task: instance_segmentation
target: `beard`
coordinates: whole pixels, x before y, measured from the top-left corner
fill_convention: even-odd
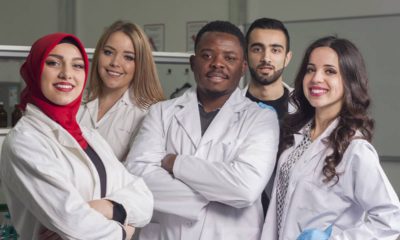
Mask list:
[[[253,80],[257,83],[264,86],[269,85],[275,82],[282,76],[284,69],[284,67],[276,71],[271,75],[266,76],[262,75],[259,75],[254,68],[250,67],[249,68],[250,74]]]

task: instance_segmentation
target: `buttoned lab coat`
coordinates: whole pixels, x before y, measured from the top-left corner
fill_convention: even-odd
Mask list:
[[[128,155],[126,165],[131,172],[142,176],[153,193],[155,200],[155,209],[152,223],[142,229],[140,239],[187,240],[238,239],[259,240],[263,219],[260,195],[273,171],[277,152],[279,128],[276,115],[272,110],[259,108],[257,104],[247,99],[236,89],[213,120],[202,137],[196,89],[192,88],[180,97],[153,105],[147,115]],[[168,153],[177,154],[172,176],[161,167],[161,160]]]
[[[279,239],[288,240],[296,239],[303,230],[313,228],[324,230],[333,223],[333,230],[330,240],[349,240],[396,239],[400,232],[400,205],[399,200],[388,180],[379,163],[379,158],[373,146],[365,140],[359,139],[353,139],[344,154],[341,162],[335,170],[340,173],[338,183],[333,185],[334,181],[324,184],[322,170],[326,156],[333,152],[323,143],[323,139],[329,136],[338,123],[337,118],[309,147],[303,155],[292,168],[286,196]],[[262,240],[277,240],[277,236],[276,187],[278,177],[274,182],[273,194],[264,225]],[[299,134],[294,137],[295,142],[293,146],[282,153],[278,163],[277,176],[282,165],[287,160],[288,156],[301,141],[304,137]]]
[[[78,143],[68,132],[33,105],[28,104],[25,115],[10,132],[3,143],[1,164],[0,168],[2,189],[4,190],[8,206],[12,216],[13,223],[22,240],[38,239],[38,233],[42,226],[57,233],[65,239],[122,239],[122,226],[115,221],[109,220],[88,205],[88,201],[100,198],[100,182],[98,173],[95,166]],[[131,175],[117,159],[108,145],[95,130],[82,129],[84,137],[90,145],[103,161],[107,176],[106,199],[122,204],[127,213],[126,223],[139,227],[149,222],[152,214],[153,202],[152,195],[142,179]]]
[[[147,113],[147,111],[138,107],[130,96],[130,89],[127,89],[123,95],[105,114],[98,122],[98,117],[99,99],[97,98],[81,106],[78,113],[77,119],[80,125],[87,127],[96,129],[112,148],[115,154],[120,161],[124,162],[134,138],[136,135],[144,118]]]

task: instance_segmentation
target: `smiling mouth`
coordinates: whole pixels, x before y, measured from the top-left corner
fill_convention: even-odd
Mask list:
[[[317,88],[309,88],[309,89],[311,96],[320,96],[328,92],[328,90],[327,89]]]
[[[75,87],[72,84],[66,83],[56,83],[52,85],[59,91],[66,92],[72,91],[71,90]]]
[[[117,77],[122,76],[122,73],[110,70],[105,69],[107,70],[106,71],[108,74],[109,75],[113,77]]]

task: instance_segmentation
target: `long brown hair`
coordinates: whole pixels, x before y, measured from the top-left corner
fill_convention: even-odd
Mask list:
[[[368,91],[368,79],[364,61],[362,55],[354,44],[348,40],[329,36],[317,40],[308,47],[306,51],[295,80],[295,89],[291,94],[289,100],[294,106],[297,112],[287,115],[283,122],[281,140],[277,157],[286,149],[294,144],[294,140],[293,135],[299,132],[303,126],[314,118],[315,110],[310,104],[306,98],[303,91],[303,82],[310,56],[314,49],[321,47],[328,47],[335,51],[338,56],[339,62],[340,73],[342,77],[344,86],[344,95],[343,104],[338,117],[339,121],[337,126],[326,140],[327,147],[332,148],[333,152],[325,158],[325,164],[322,171],[325,177],[324,182],[328,182],[336,177],[336,184],[339,179],[339,174],[336,170],[336,166],[342,161],[343,155],[352,139],[356,137],[356,132],[362,133],[357,138],[361,138],[370,142],[372,140],[374,125],[374,121],[369,115],[370,97]]]
[[[103,83],[100,77],[98,69],[99,56],[111,34],[121,31],[130,38],[134,46],[135,52],[135,63],[136,65],[134,75],[129,87],[133,97],[134,102],[142,109],[146,109],[151,105],[157,102],[165,99],[159,79],[153,57],[151,48],[147,37],[144,32],[140,27],[133,23],[119,20],[115,22],[109,27],[104,32],[97,43],[93,57],[89,84],[88,99],[90,101],[98,97],[102,92]]]

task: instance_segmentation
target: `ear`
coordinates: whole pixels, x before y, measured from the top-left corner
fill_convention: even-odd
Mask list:
[[[287,67],[287,66],[290,62],[292,58],[292,52],[290,51],[286,54],[285,67]]]
[[[248,68],[248,64],[246,60],[244,60],[242,64],[241,74],[242,73],[241,75],[244,76]]]
[[[193,71],[195,64],[195,56],[193,55],[191,55],[189,61],[190,59],[190,66],[192,71]]]

